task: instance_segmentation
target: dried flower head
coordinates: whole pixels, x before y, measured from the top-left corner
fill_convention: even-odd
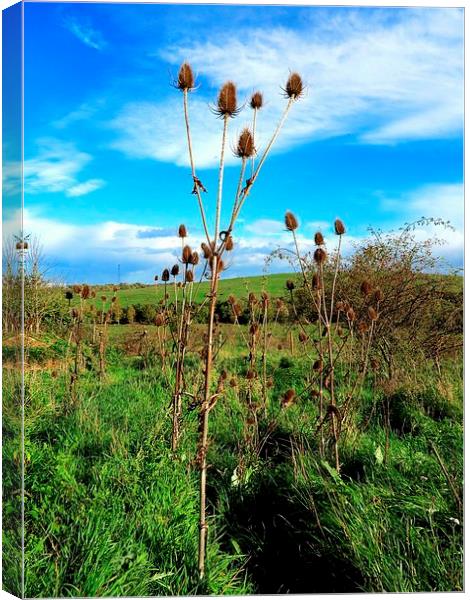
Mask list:
[[[230,387],[235,388],[237,387],[238,383],[236,379],[237,378],[232,377],[229,383]]]
[[[305,332],[301,331],[300,331],[298,335],[299,342],[303,343],[307,342],[308,338],[307,334]]]
[[[170,273],[168,269],[164,269],[162,273],[162,274],[161,278],[164,283],[168,282],[170,278]]]
[[[227,301],[230,305],[234,305],[236,301],[236,299],[234,295],[232,294],[230,294],[227,299]]]
[[[312,277],[312,289],[316,290],[320,290],[321,288],[321,280],[319,276],[315,273]]]
[[[369,326],[365,321],[361,320],[358,324],[358,329],[360,334],[362,335],[366,333],[368,331],[369,327]]]
[[[365,296],[368,296],[372,291],[372,286],[368,280],[364,280],[361,284],[360,289],[361,293]]]
[[[181,223],[178,229],[178,237],[183,238],[187,237],[187,230],[185,225]]]
[[[192,283],[194,280],[194,274],[192,270],[187,270],[185,274],[185,281],[188,283]]]
[[[375,290],[374,295],[375,301],[378,303],[383,301],[385,296],[381,289],[379,289],[379,288]]]
[[[288,389],[284,394],[281,401],[282,408],[286,408],[292,405],[294,402],[296,395],[295,391],[292,389]]]
[[[248,302],[251,307],[252,307],[256,306],[258,301],[257,300],[256,295],[252,292],[250,292],[248,296]]]
[[[192,252],[190,264],[194,265],[194,266],[198,264],[199,262],[199,255],[197,251],[193,251],[195,252]]]
[[[102,302],[106,302],[107,298],[105,295],[102,295],[101,298]]]
[[[228,235],[225,240],[225,247],[226,251],[232,251],[234,247],[234,243],[233,238],[231,235]]]
[[[370,365],[373,371],[374,371],[378,370],[380,365],[379,361],[375,358],[371,358],[370,361]]]
[[[182,253],[182,262],[185,264],[190,264],[192,259],[192,250],[190,246],[186,244],[183,248]]]
[[[254,93],[253,94],[250,101],[250,105],[252,109],[256,110],[262,108],[263,104],[263,96],[261,92],[258,91]]]
[[[257,323],[252,323],[250,326],[250,327],[249,331],[252,336],[256,335],[259,329],[259,327]]]
[[[237,107],[237,102],[236,87],[234,83],[229,81],[224,84],[220,90],[217,103],[217,107],[214,112],[223,117],[232,117],[236,115],[239,111]]]
[[[370,306],[368,308],[368,314],[371,321],[375,321],[378,319],[378,315],[377,312],[374,307]]]
[[[287,280],[286,282],[286,286],[287,290],[291,291],[295,289],[295,285],[293,281],[291,280]]]
[[[291,231],[295,231],[298,227],[298,222],[295,216],[292,212],[288,211],[287,211],[285,215],[285,223],[287,230]]]
[[[319,372],[323,370],[323,363],[321,359],[319,359],[314,362],[312,367],[314,371],[315,371]]]
[[[286,86],[284,90],[286,97],[296,100],[302,96],[304,89],[303,82],[301,76],[296,72],[292,72],[287,81]]]
[[[154,277],[154,281],[158,281],[159,277],[160,276],[156,275]]]
[[[240,134],[235,152],[236,156],[243,159],[247,159],[253,157],[255,154],[255,149],[253,136],[251,132],[248,128],[244,128]]]
[[[171,270],[171,274],[174,278],[175,277],[179,274],[179,266],[178,264],[174,264]]]
[[[320,232],[316,232],[314,238],[315,244],[318,246],[320,246],[324,244],[324,238],[322,233]]]
[[[276,298],[276,309],[279,310],[283,309],[284,307],[284,303],[282,299],[280,298]]]
[[[193,72],[191,66],[185,61],[181,66],[178,74],[178,78],[176,83],[176,87],[183,91],[189,91],[195,88],[195,81]]]
[[[82,299],[88,299],[90,296],[91,292],[90,287],[86,284],[85,283],[82,287],[81,294]]]
[[[209,259],[212,255],[211,249],[210,248],[208,244],[204,243],[202,243],[201,246],[202,252],[203,250],[203,255],[205,259]]]
[[[256,378],[256,374],[254,370],[250,369],[249,369],[246,374],[246,379],[249,380],[253,380]]]
[[[67,300],[71,300],[73,297],[73,292],[69,290],[68,289],[65,293],[65,297]]]
[[[82,289],[83,288],[79,285],[74,285],[73,288],[73,292],[77,294],[80,294]]]
[[[334,223],[334,227],[336,235],[341,235],[345,234],[345,226],[343,222],[339,219],[336,219]]]
[[[163,314],[159,313],[158,312],[155,318],[155,325],[158,327],[162,326],[164,324],[165,320]]]
[[[354,310],[351,306],[346,312],[347,319],[352,322],[355,321],[356,317],[356,315]]]
[[[322,248],[317,248],[314,253],[314,259],[317,265],[319,265],[323,264],[326,260],[327,256],[325,250]]]

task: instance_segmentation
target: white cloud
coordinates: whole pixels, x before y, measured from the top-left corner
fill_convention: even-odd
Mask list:
[[[104,39],[100,31],[97,30],[87,24],[79,22],[76,18],[69,17],[65,22],[66,28],[84,44],[87,46],[97,50],[101,50],[106,47],[107,43]]]
[[[391,22],[382,16],[372,18],[370,11],[344,12],[334,20],[308,25],[301,31],[285,28],[218,31],[209,41],[197,41],[168,48],[161,52],[163,58],[175,66],[189,57],[196,71],[204,75],[211,87],[210,95],[204,92],[204,83],[190,99],[193,138],[199,167],[216,165],[220,144],[220,122],[209,112],[208,103],[214,101],[217,88],[229,77],[237,82],[241,101],[247,99],[253,90],[259,88],[265,93],[266,105],[260,114],[257,141],[259,149],[264,146],[284,107],[280,86],[285,82],[289,68],[300,71],[308,85],[305,97],[295,105],[277,145],[277,152],[306,141],[346,134],[356,135],[363,143],[394,143],[407,140],[441,138],[455,135],[462,131],[463,111],[463,12],[457,9],[408,9],[394,12],[395,21]],[[114,146],[129,154],[185,165],[188,161],[180,98],[176,93],[160,103],[142,102],[126,105],[112,124],[119,134]],[[232,141],[251,116],[247,108],[231,127]]]
[[[88,164],[93,158],[88,154],[77,150],[74,144],[50,138],[38,140],[39,151],[35,157],[25,160],[24,165],[24,180],[25,192],[32,194],[50,192],[62,192],[71,197],[85,195],[100,188],[106,183],[100,179],[92,179],[84,181],[77,181],[78,175]]]

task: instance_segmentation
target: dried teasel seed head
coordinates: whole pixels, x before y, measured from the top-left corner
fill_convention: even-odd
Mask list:
[[[232,294],[230,294],[227,299],[227,302],[231,305],[233,306],[235,304],[236,300],[235,296]]]
[[[375,301],[378,303],[383,301],[385,296],[381,289],[379,289],[379,288],[375,290],[374,295]]]
[[[363,335],[364,334],[368,331],[369,327],[367,323],[366,322],[361,320],[358,324],[358,327],[359,333]]]
[[[226,251],[232,251],[234,247],[234,243],[233,238],[231,235],[228,235],[225,241],[225,247]]]
[[[288,389],[284,394],[281,401],[282,408],[286,408],[292,405],[294,402],[296,395],[295,391],[292,389]]]
[[[102,294],[101,299],[103,302],[106,302],[107,298],[104,294],[103,296]]]
[[[370,306],[368,308],[368,314],[371,321],[375,321],[378,319],[378,315],[377,312],[374,307]]]
[[[73,292],[69,290],[68,289],[65,293],[65,299],[70,300],[73,298]]]
[[[184,62],[181,66],[178,74],[178,78],[176,83],[176,87],[183,91],[189,91],[195,88],[195,81],[193,72],[191,67],[188,62]]]
[[[316,232],[314,238],[315,244],[318,246],[320,246],[324,244],[324,238],[322,233],[320,232]]]
[[[360,289],[361,293],[365,296],[368,296],[372,291],[372,286],[368,280],[364,280],[361,284]]]
[[[321,280],[319,276],[315,273],[312,277],[312,289],[316,290],[320,290],[321,288]]]
[[[232,377],[229,383],[230,387],[235,388],[238,386],[238,382],[237,382],[236,378]]]
[[[93,298],[97,297],[96,296],[96,291],[92,290],[90,297]]]
[[[291,280],[287,280],[286,282],[286,286],[287,290],[291,291],[295,289],[295,285],[293,281]]]
[[[201,246],[202,252],[203,250],[203,255],[205,259],[209,259],[212,255],[212,252],[210,248],[207,243],[202,243]]]
[[[253,94],[250,101],[250,105],[252,109],[256,110],[262,108],[263,104],[263,96],[261,92],[258,91],[254,93]]]
[[[71,316],[74,318],[78,318],[79,314],[79,313],[78,309],[74,308],[71,311]]]
[[[197,251],[195,251],[192,253],[191,260],[191,264],[195,266],[196,265],[199,263],[199,255]]]
[[[221,371],[220,378],[222,380],[226,380],[228,378],[228,374],[226,370],[225,369]]]
[[[314,253],[314,259],[317,265],[322,265],[326,260],[327,256],[325,250],[322,248],[317,248]]]
[[[314,362],[312,367],[314,371],[318,371],[319,372],[323,370],[323,363],[321,359],[319,359]]]
[[[282,310],[280,309],[284,308],[284,303],[282,299],[281,298],[277,298],[276,301],[276,309],[278,310]]]
[[[252,306],[256,306],[258,301],[257,300],[256,295],[252,292],[250,292],[248,296],[248,303]]]
[[[168,282],[170,278],[170,273],[168,269],[164,269],[162,273],[162,274],[161,278],[163,282]]]
[[[159,327],[163,325],[165,321],[164,316],[160,313],[158,313],[155,318],[155,324],[158,328]]]
[[[171,270],[171,274],[174,278],[175,277],[179,274],[179,266],[178,264],[174,264]]]
[[[187,230],[185,225],[181,223],[178,229],[178,237],[182,238],[186,238],[187,236]]]
[[[225,264],[223,260],[221,259],[219,259],[217,263],[217,273],[219,273],[219,274],[224,270],[225,266]]]
[[[304,88],[303,82],[301,76],[296,72],[292,72],[287,81],[286,86],[284,90],[286,97],[296,100],[303,94]]]
[[[257,323],[252,323],[250,327],[249,331],[251,335],[256,335],[259,329],[259,327]]]
[[[156,275],[154,277],[154,281],[158,281],[159,277],[160,276]]]
[[[111,303],[115,303],[117,299],[117,296],[114,295],[111,299]]]
[[[83,288],[79,285],[74,285],[73,288],[73,292],[77,294],[80,294],[82,289]]]
[[[345,226],[343,222],[339,219],[336,219],[334,223],[334,227],[336,235],[341,235],[345,234]]]
[[[234,303],[232,306],[232,307],[234,314],[236,317],[240,317],[241,316],[243,311],[239,303]]]
[[[185,274],[185,281],[188,283],[192,283],[194,280],[194,274],[192,270],[187,270]]]
[[[343,301],[337,301],[335,307],[337,312],[340,312],[345,310],[345,306]]]
[[[353,322],[356,318],[356,315],[354,309],[351,307],[349,307],[346,312],[346,315],[349,321]]]
[[[249,380],[253,380],[256,378],[256,374],[254,370],[250,369],[246,372],[246,379]]]
[[[294,231],[299,227],[297,219],[293,213],[289,211],[288,210],[285,214],[285,225],[288,231]]]
[[[247,159],[253,157],[255,154],[255,149],[253,136],[251,132],[248,128],[244,128],[240,134],[235,152],[236,156],[243,159]]]
[[[379,369],[380,364],[378,360],[375,358],[371,358],[370,361],[370,365],[372,369],[373,370],[375,371]]]
[[[272,378],[271,377],[267,379],[266,384],[267,388],[272,388],[274,386],[274,382]]]
[[[187,245],[183,247],[182,254],[182,262],[185,264],[191,264],[192,256],[192,250],[190,246]]]
[[[279,343],[277,346],[278,351],[279,350],[282,350],[283,349],[282,344]]]
[[[237,106],[237,102],[236,87],[234,83],[229,81],[224,84],[220,90],[217,103],[216,113],[224,117],[232,117],[236,115],[238,111]]]
[[[299,341],[302,343],[303,343],[307,342],[308,338],[308,337],[305,332],[301,331],[300,330],[298,337]]]

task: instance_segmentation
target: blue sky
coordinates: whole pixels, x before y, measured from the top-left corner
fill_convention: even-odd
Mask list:
[[[195,246],[202,240],[197,207],[192,190],[183,125],[181,94],[169,84],[183,60],[189,60],[198,76],[199,87],[190,97],[197,170],[206,187],[209,213],[216,186],[221,123],[209,110],[221,84],[229,78],[237,83],[240,101],[245,101],[256,88],[264,92],[266,104],[259,116],[257,145],[261,151],[285,104],[281,90],[291,69],[299,71],[307,83],[307,95],[294,106],[282,134],[244,208],[235,233],[236,246],[230,275],[261,273],[268,252],[290,242],[282,224],[285,209],[295,211],[302,224],[301,247],[310,249],[316,227],[331,237],[333,220],[340,216],[348,227],[348,249],[365,235],[369,226],[392,228],[424,215],[450,219],[457,231],[440,233],[449,242],[441,251],[455,266],[463,263],[463,11],[456,9],[395,9],[343,8],[25,3],[25,227],[39,237],[56,275],[66,281],[115,282],[119,263],[122,280],[151,282],[153,275],[174,262],[179,243],[174,234],[180,222],[185,222]],[[237,159],[230,156],[225,177],[224,215],[231,204],[238,171]],[[252,117],[247,107],[230,124],[230,144]],[[273,270],[286,270],[286,265],[274,264]]]

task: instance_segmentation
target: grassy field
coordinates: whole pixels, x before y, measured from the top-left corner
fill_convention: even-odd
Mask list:
[[[228,389],[213,411],[210,434],[208,578],[200,584],[196,568],[198,519],[196,455],[198,418],[189,398],[185,406],[182,443],[176,458],[169,449],[171,430],[168,383],[157,365],[134,349],[126,351],[126,342],[140,336],[144,326],[110,326],[107,379],[100,382],[90,364],[81,375],[77,404],[72,411],[64,411],[69,379],[64,344],[52,336],[42,338],[44,344],[30,351],[26,378],[25,445],[26,467],[26,593],[27,597],[274,593],[386,591],[446,591],[462,589],[462,517],[458,499],[462,486],[462,361],[445,361],[439,377],[432,365],[403,380],[389,398],[391,427],[388,456],[384,458],[386,438],[384,426],[384,391],[369,378],[349,436],[341,443],[341,476],[319,456],[316,433],[317,407],[308,397],[283,411],[279,401],[288,386],[301,390],[306,360],[296,344],[292,355],[284,326],[273,327],[273,348],[266,368],[274,383],[269,391],[267,415],[259,421],[260,432],[271,431],[262,450],[254,457],[246,441],[247,407],[245,397],[246,352],[233,325],[221,328],[226,342],[219,355],[218,368],[237,378],[238,387]],[[15,392],[15,372],[7,369],[4,384],[4,464],[13,466],[18,459],[13,435],[19,424]],[[14,556],[14,541],[8,528],[14,524],[15,481],[5,478],[5,554]],[[196,384],[201,380],[200,364],[195,355],[199,335],[196,331],[188,361],[189,375]],[[15,581],[14,565],[5,562],[4,581]]]

